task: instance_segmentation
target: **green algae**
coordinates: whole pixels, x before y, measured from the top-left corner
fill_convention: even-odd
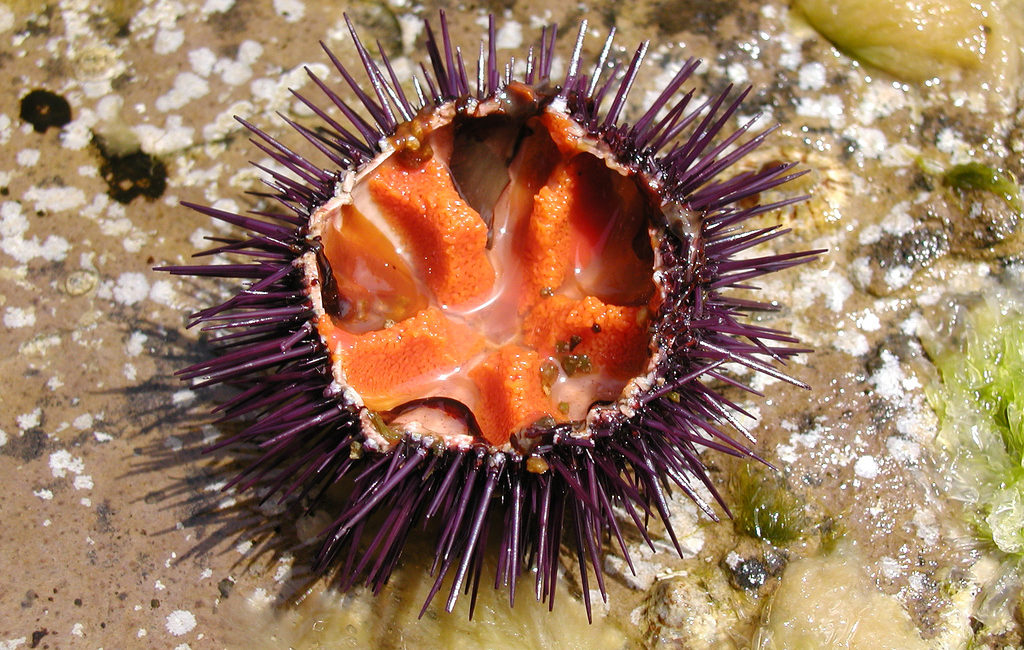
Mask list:
[[[760,467],[745,465],[734,474],[731,483],[731,504],[734,526],[739,533],[776,545],[792,542],[802,537],[807,524],[802,503],[789,491],[781,478]]]
[[[948,453],[952,491],[967,505],[967,514],[981,538],[990,540],[1001,552],[1024,559],[1024,306],[1020,301],[991,299],[977,305],[966,313],[953,345],[936,337],[924,343],[941,377],[941,384],[929,388],[928,397],[940,420],[938,441]]]
[[[943,174],[943,183],[947,186],[959,191],[974,190],[986,191],[1000,197],[1008,206],[1017,211],[1024,209],[1021,198],[1019,186],[1012,177],[998,170],[978,162],[972,162],[953,166]]]

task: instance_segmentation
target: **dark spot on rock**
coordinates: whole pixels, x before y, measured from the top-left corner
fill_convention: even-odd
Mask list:
[[[218,53],[220,57],[232,59],[236,58],[240,47],[238,43],[230,43],[222,45],[218,49]]]
[[[879,399],[870,399],[868,405],[868,411],[871,422],[877,431],[887,432],[894,428],[894,423],[898,412],[891,402],[885,399],[877,398]],[[865,396],[870,395],[872,391],[865,391]]]
[[[675,0],[659,0],[652,8],[649,15],[652,22],[658,26],[659,31],[665,34],[671,34],[683,31],[688,31],[699,34],[713,34],[719,21],[733,10],[733,3],[725,0],[709,0],[705,2],[697,3],[679,2]]]
[[[78,607],[82,606],[83,602],[81,598],[75,598],[73,602],[74,605]]]
[[[778,549],[770,548],[764,554],[764,562],[766,570],[769,576],[776,577],[782,573],[788,563],[788,555],[783,551]]]
[[[768,571],[766,565],[762,560],[755,558],[751,558],[742,560],[731,569],[731,582],[738,588],[746,590],[755,590],[764,585],[768,577]]]
[[[207,22],[218,32],[240,33],[245,31],[248,17],[245,13],[243,3],[237,1],[227,11],[210,13],[207,18]]]
[[[952,252],[973,259],[983,259],[1019,253],[1022,234],[1022,214],[998,195],[980,190],[969,190],[960,192],[951,192],[958,200],[960,209],[947,212],[946,224],[952,244]]]
[[[114,528],[111,522],[111,517],[116,513],[110,506],[109,501],[105,500],[96,508],[97,520],[97,529],[102,533],[109,533],[114,531]]]
[[[197,511],[186,516],[182,521],[183,526],[188,527],[195,527],[200,526],[217,520],[217,514],[209,511],[206,507],[200,506]]]
[[[37,89],[30,92],[21,99],[20,108],[20,118],[31,124],[36,132],[42,133],[51,127],[61,128],[71,121],[71,109],[67,100],[60,96],[45,90]]]
[[[920,348],[913,337],[900,333],[894,333],[884,339],[869,353],[865,361],[866,369],[870,374],[874,374],[883,368],[886,360],[884,353],[888,353],[900,360],[908,360],[918,356]]]
[[[22,33],[26,33],[30,36],[39,36],[51,34],[51,25],[54,13],[56,9],[56,5],[47,5],[38,13],[29,19],[25,29]]]
[[[226,578],[221,580],[218,584],[218,589],[221,597],[227,599],[232,591],[234,584],[230,579]]]
[[[155,598],[151,600],[150,606],[154,609],[159,608],[160,604],[159,600]]]
[[[26,592],[24,597],[20,604],[23,609],[30,608],[38,597],[38,595],[35,591],[30,589]]]
[[[820,475],[813,473],[808,472],[800,476],[800,482],[805,485],[812,487],[820,487],[823,483],[823,479]]]
[[[919,218],[914,215],[919,222],[924,221],[922,225],[902,234],[885,233],[874,243],[862,247],[861,254],[870,260],[871,279],[866,288],[872,293],[878,295],[886,295],[894,289],[888,285],[887,270],[899,267],[905,267],[914,273],[929,267],[951,252],[953,238],[943,226],[928,218],[930,215]]]
[[[591,10],[601,17],[604,29],[607,31],[611,28],[617,26],[618,8],[614,2],[604,2],[591,5]]]
[[[37,648],[40,642],[43,638],[49,634],[49,632],[46,628],[42,628],[44,629],[37,630],[32,633],[32,640],[30,648]]]
[[[929,192],[934,190],[935,186],[932,177],[922,171],[918,170],[914,174],[911,183],[911,189],[921,190]]]
[[[107,155],[101,145],[100,150],[103,155],[104,161],[100,168],[101,175],[108,185],[108,196],[121,203],[127,204],[140,195],[150,199],[160,198],[166,188],[166,167],[161,161],[141,151],[123,155]]]
[[[359,25],[362,32],[366,33],[369,42],[379,42],[389,55],[399,54],[401,50],[401,29],[395,12],[391,10],[387,3],[369,2],[350,3],[346,11],[355,24]],[[501,14],[505,8],[500,0],[490,11]]]
[[[126,88],[133,79],[134,77],[128,73],[124,73],[115,77],[111,82],[111,88],[115,91],[120,91]]]
[[[47,439],[45,434],[42,429],[37,427],[26,431],[22,436],[9,438],[8,442],[4,447],[0,448],[0,453],[16,457],[24,462],[32,461],[42,455],[47,445]]]

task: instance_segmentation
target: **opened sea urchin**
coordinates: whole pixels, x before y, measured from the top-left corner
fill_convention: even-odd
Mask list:
[[[247,427],[222,445],[257,445],[261,455],[231,485],[320,500],[327,487],[344,480],[349,486],[317,558],[321,570],[335,570],[342,589],[363,582],[379,590],[390,577],[410,534],[436,534],[433,597],[450,576],[449,611],[463,588],[476,594],[486,553],[497,551],[495,585],[514,593],[521,574],[536,571],[536,597],[553,601],[563,540],[577,558],[588,611],[590,570],[603,594],[602,543],[611,538],[629,561],[621,527],[631,519],[648,544],[647,521],[658,515],[675,541],[665,499],[678,487],[714,518],[703,487],[721,502],[700,456],[704,447],[735,456],[754,456],[734,415],[742,411],[719,391],[740,384],[721,368],[730,362],[791,382],[775,365],[798,352],[789,335],[745,321],[767,305],[733,294],[759,276],[807,261],[814,251],[757,257],[747,250],[783,234],[775,228],[742,230],[744,221],[797,199],[757,206],[758,195],[798,175],[789,163],[731,175],[729,169],[768,135],[728,129],[746,93],[733,98],[731,89],[702,101],[680,89],[699,64],[690,59],[634,124],[621,120],[647,44],[624,65],[610,63],[612,33],[590,73],[582,69],[583,23],[562,78],[552,79],[556,32],[547,28],[522,61],[498,61],[493,19],[472,76],[441,15],[439,37],[426,25],[427,59],[416,78],[401,80],[382,51],[375,61],[349,26],[369,84],[364,89],[328,50],[357,105],[310,72],[325,101],[295,95],[320,118],[315,128],[285,119],[324,159],[317,163],[246,122],[257,146],[290,173],[265,169],[272,192],[259,195],[282,206],[241,215],[192,204],[188,207],[249,231],[209,252],[242,255],[242,263],[167,268],[171,273],[241,279],[246,284],[228,301],[193,315],[211,335],[216,356],[179,373],[198,387],[227,383],[239,392],[217,409],[225,419],[244,419]]]

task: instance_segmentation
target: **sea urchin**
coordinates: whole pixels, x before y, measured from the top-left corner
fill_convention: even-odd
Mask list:
[[[752,122],[726,134],[747,91],[731,98],[731,88],[702,101],[680,90],[699,64],[689,59],[635,124],[620,119],[648,46],[642,44],[625,66],[609,62],[613,30],[589,75],[580,69],[586,22],[581,26],[563,78],[552,79],[557,30],[548,28],[522,61],[499,62],[492,19],[472,78],[441,14],[439,39],[426,24],[427,60],[407,87],[382,51],[375,61],[348,24],[370,88],[363,88],[329,50],[325,50],[359,105],[358,109],[310,71],[329,108],[295,94],[321,121],[314,127],[283,119],[328,161],[322,167],[245,121],[256,146],[289,173],[261,166],[273,191],[256,196],[284,207],[237,214],[188,203],[195,210],[248,231],[207,252],[242,255],[245,263],[166,267],[170,273],[246,280],[235,296],[193,316],[211,336],[215,357],[179,372],[195,386],[230,385],[239,392],[216,409],[224,419],[245,419],[246,427],[219,446],[256,445],[260,456],[231,483],[318,502],[327,487],[345,479],[349,487],[317,557],[320,570],[335,569],[342,589],[363,581],[377,591],[387,582],[414,527],[437,531],[431,600],[450,575],[449,611],[464,588],[476,596],[489,536],[498,536],[495,587],[507,586],[512,600],[521,573],[536,570],[536,597],[553,602],[563,536],[577,560],[588,610],[590,569],[603,595],[602,544],[612,538],[629,560],[620,524],[631,519],[648,543],[647,521],[656,514],[675,542],[665,498],[678,487],[714,518],[700,483],[724,506],[699,455],[703,447],[736,456],[755,456],[728,428],[746,434],[721,386],[742,386],[721,367],[731,362],[797,384],[775,366],[798,351],[789,335],[745,320],[768,305],[731,294],[759,276],[808,261],[815,251],[757,257],[742,253],[785,232],[775,228],[742,230],[743,221],[803,197],[757,206],[758,195],[800,174],[788,163],[722,177],[735,162],[760,145],[769,131],[748,137]]]

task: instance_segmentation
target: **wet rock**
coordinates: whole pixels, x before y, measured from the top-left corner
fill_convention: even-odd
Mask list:
[[[779,576],[785,568],[788,562],[787,554],[782,550],[769,547],[763,552],[751,544],[742,544],[725,556],[721,566],[728,576],[730,584],[736,589],[745,591],[756,592],[772,578]]]
[[[643,620],[646,624],[645,647],[669,647],[687,650],[702,650],[714,648],[727,647],[734,631],[740,625],[733,593],[721,571],[702,576],[690,575],[658,582],[653,588],[643,608]]]
[[[776,577],[780,575],[787,565],[789,560],[787,553],[779,549],[769,548],[764,552],[764,563],[769,576]]]
[[[931,266],[951,251],[950,235],[940,223],[929,221],[903,234],[885,233],[875,242],[862,247],[857,257],[865,261],[857,279],[863,288],[876,296],[886,296],[906,286],[917,273]]]
[[[396,15],[388,3],[364,0],[348,5],[347,12],[354,24],[359,25],[361,36],[366,43],[380,43],[388,55],[400,55],[402,51],[402,44],[401,29]]]
[[[719,21],[732,11],[733,3],[720,0],[714,0],[698,3],[682,3],[671,1],[663,0],[654,4],[651,10],[650,16],[651,22],[659,28],[664,34],[671,34],[687,30],[697,33],[713,34]]]
[[[1022,213],[997,195],[982,190],[970,190],[963,193],[962,208],[949,213],[946,217],[946,225],[949,230],[953,253],[974,259],[990,259],[1019,254],[1024,236],[1022,225]]]
[[[768,578],[767,568],[764,562],[757,558],[748,558],[740,561],[732,568],[730,576],[732,584],[739,589],[750,590],[756,590],[765,584]]]

